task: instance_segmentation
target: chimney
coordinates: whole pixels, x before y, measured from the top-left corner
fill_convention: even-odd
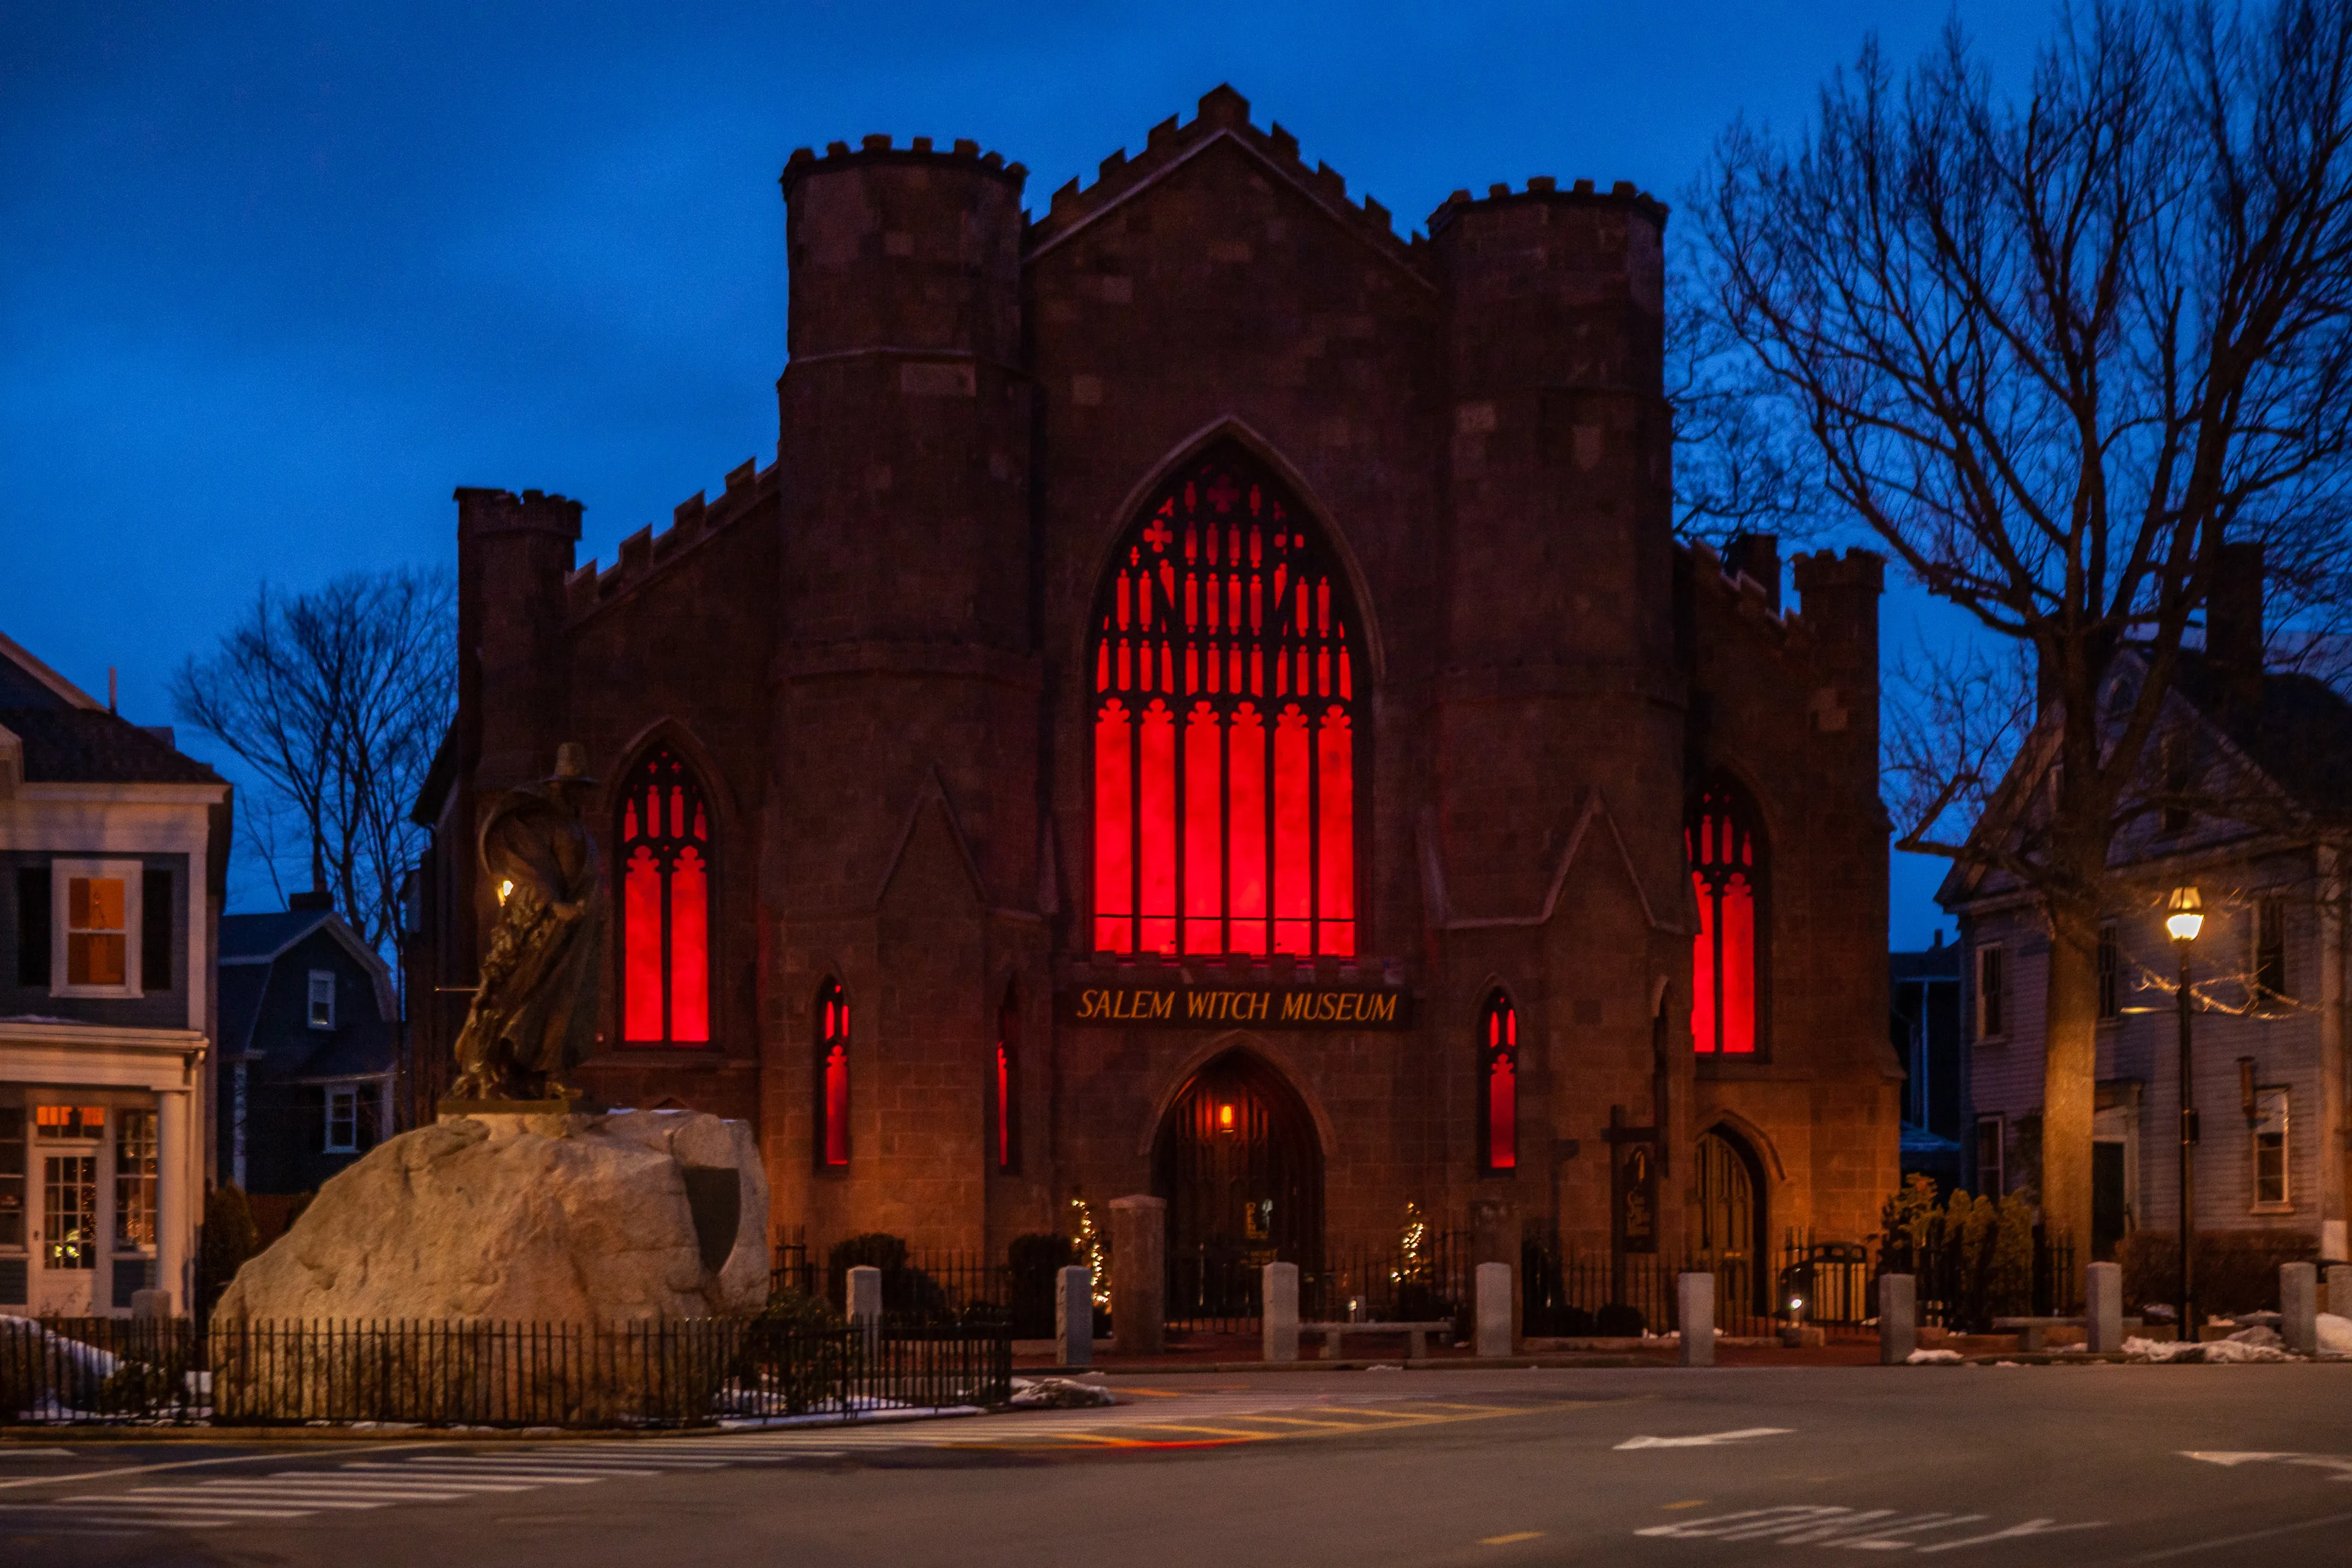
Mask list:
[[[332,911],[333,905],[331,894],[324,889],[316,889],[291,894],[287,900],[289,912]]]
[[[1744,531],[1732,536],[1727,542],[1721,557],[1726,574],[1735,579],[1745,574],[1763,586],[1768,605],[1777,615],[1781,607],[1781,578],[1777,535]]]
[[[2263,591],[2263,547],[2258,541],[2224,542],[2219,549],[2207,604],[2206,653],[2223,680],[2228,698],[2251,709],[2259,708],[2265,645]]]

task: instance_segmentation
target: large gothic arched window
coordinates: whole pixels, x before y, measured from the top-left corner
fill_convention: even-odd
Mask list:
[[[1515,1008],[1507,994],[1498,989],[1489,995],[1481,1019],[1479,1123],[1479,1169],[1491,1173],[1511,1172],[1516,1166],[1518,1059]]]
[[[670,749],[656,746],[632,769],[623,792],[619,824],[621,995],[624,1042],[635,1046],[702,1046],[709,1042],[710,967],[709,949],[711,837],[705,795],[689,771]]]
[[[1095,766],[1095,948],[1123,952],[1353,954],[1357,950],[1355,839],[1358,704],[1351,608],[1336,561],[1314,521],[1263,466],[1229,445],[1185,465],[1142,507],[1100,591],[1093,650]]]
[[[1754,1054],[1761,1038],[1763,910],[1769,885],[1769,855],[1753,799],[1735,781],[1719,774],[1702,790],[1691,806],[1686,822],[1686,847],[1700,919],[1694,948],[1692,1028],[1696,1050],[1703,1054]]]

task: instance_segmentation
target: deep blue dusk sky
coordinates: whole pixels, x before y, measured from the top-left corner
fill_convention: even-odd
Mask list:
[[[455,485],[547,488],[586,500],[585,554],[598,555],[750,456],[772,460],[785,308],[779,169],[793,148],[878,132],[972,138],[1029,166],[1031,208],[1223,80],[1411,228],[1452,190],[1541,174],[1629,180],[1674,201],[1735,113],[1796,126],[1821,80],[1874,30],[1907,64],[1946,16],[1938,5],[1651,0],[1644,4],[1032,5],[152,5],[0,3],[0,629],[97,693],[118,665],[129,717],[167,722],[166,676],[231,621],[261,581],[304,588],[347,569],[452,558]],[[1957,9],[2002,77],[2019,77],[2053,14],[2045,0],[1967,0]],[[1937,866],[1896,868],[1895,941],[1925,944]],[[1912,636],[1912,598],[1889,600],[1888,645]]]

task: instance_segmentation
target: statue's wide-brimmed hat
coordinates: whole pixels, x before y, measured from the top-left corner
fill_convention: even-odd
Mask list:
[[[542,783],[550,784],[565,784],[593,786],[598,781],[587,773],[585,747],[578,742],[559,743],[554,773]]]

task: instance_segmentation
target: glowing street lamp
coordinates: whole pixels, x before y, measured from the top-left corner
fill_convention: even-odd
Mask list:
[[[2190,950],[2204,923],[2200,895],[2194,885],[2176,889],[2171,895],[2165,924],[2177,948],[2179,964],[2178,995],[2179,1133],[2179,1332],[2182,1342],[2195,1343],[2197,1336],[2192,1255],[2194,1240],[2194,1152],[2199,1141],[2198,1115],[2194,1105],[2190,974]]]

